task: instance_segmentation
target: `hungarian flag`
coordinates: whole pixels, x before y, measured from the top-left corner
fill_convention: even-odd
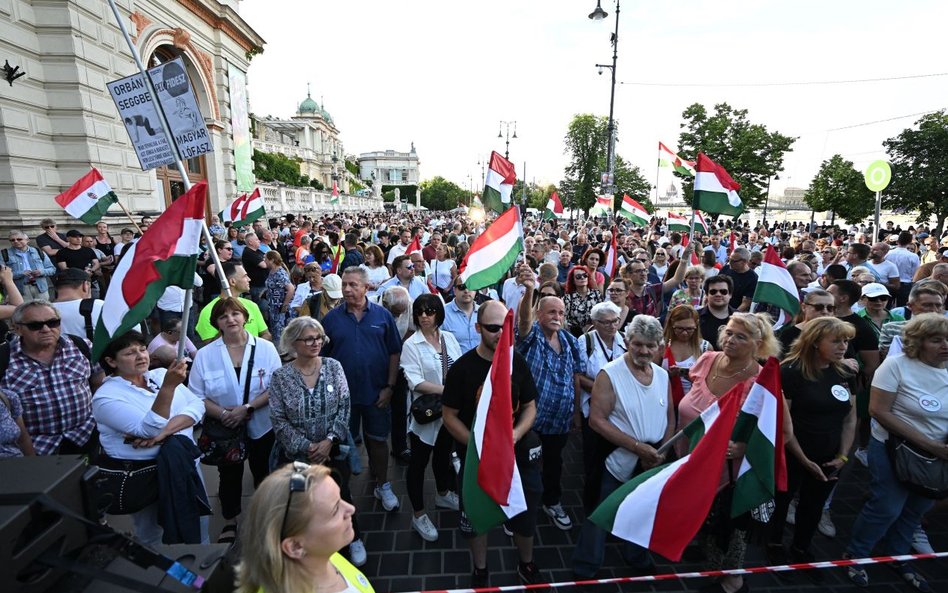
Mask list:
[[[513,360],[513,310],[507,312],[491,366],[479,398],[467,448],[462,479],[462,489],[465,512],[476,533],[483,533],[526,510],[527,506],[514,451],[511,383]]]
[[[672,376],[669,371],[669,378],[673,401],[676,409],[677,409],[678,405],[685,395],[682,381],[679,376]],[[677,362],[675,358],[670,345],[667,345],[664,355],[669,369],[677,365]]]
[[[736,517],[772,499],[777,491],[787,491],[786,463],[783,436],[783,404],[779,362],[771,356],[761,370],[754,385],[749,392],[742,406],[735,425],[733,441],[746,443],[745,456],[738,471],[733,493],[731,516]]]
[[[110,341],[132,329],[149,316],[167,286],[175,286],[185,289],[192,289],[205,211],[207,184],[203,181],[196,184],[186,193],[175,201],[149,228],[140,239],[128,246],[114,272],[94,335],[93,360],[98,360]]]
[[[237,198],[231,205],[220,212],[219,216],[222,223],[230,222],[232,226],[237,227],[248,225],[265,215],[264,202],[260,194],[259,187],[249,195],[244,194]]]
[[[470,290],[477,290],[497,283],[509,269],[523,250],[523,231],[519,208],[511,208],[498,217],[482,234],[477,237],[462,261],[459,273],[462,280]]]
[[[695,231],[699,232],[703,235],[707,236],[711,235],[711,231],[706,221],[704,214],[698,210],[694,210],[695,222]]]
[[[618,214],[630,220],[631,222],[640,226],[648,226],[650,218],[649,214],[643,206],[626,194],[624,194],[622,203]]]
[[[331,198],[330,203],[333,205],[339,205],[339,193],[337,183],[334,179],[333,186],[331,194]]]
[[[613,213],[613,197],[608,195],[604,196],[596,196],[596,202],[590,209],[590,215],[608,215]]]
[[[669,211],[667,214],[667,223],[669,232],[690,233],[690,220],[686,217]]]
[[[410,255],[413,253],[422,251],[419,235],[416,235],[406,249],[405,255]]]
[[[799,311],[801,304],[798,291],[791,275],[775,250],[772,245],[767,245],[762,263],[760,267],[758,280],[752,300],[753,303],[762,303],[772,305],[780,309],[781,314],[775,325],[775,329],[781,327]]]
[[[486,175],[483,199],[485,205],[496,212],[501,213],[508,209],[511,205],[511,193],[516,181],[516,176],[514,164],[493,150]]]
[[[673,168],[679,174],[684,175],[695,176],[695,162],[685,160],[680,157],[661,142],[659,142],[659,167]]]
[[[556,191],[553,191],[547,204],[544,214],[544,218],[548,220],[553,219],[558,215],[560,215],[564,212],[563,206]]]
[[[697,170],[694,183],[693,207],[712,214],[723,214],[738,217],[744,210],[744,206],[737,192],[741,186],[733,180],[726,170],[703,154],[698,153]]]
[[[333,254],[330,270],[330,273],[338,274],[339,266],[344,258],[345,254],[345,249],[343,244],[339,244],[336,248]]]
[[[736,247],[737,241],[737,236],[733,229],[730,233],[729,239],[727,247],[727,252],[729,256]]]
[[[705,521],[717,491],[740,400],[740,384],[711,405],[684,429],[685,434],[694,445],[689,454],[674,462],[653,468],[635,477],[614,491],[590,516],[591,521],[618,537],[649,549],[673,561],[679,561],[683,551]]]
[[[67,213],[87,224],[93,224],[99,221],[108,210],[111,205],[117,202],[118,198],[110,186],[96,169],[92,168],[90,172],[85,175],[76,182],[67,190],[56,197],[55,201],[64,208]]]
[[[605,254],[604,273],[610,280],[615,278],[617,276],[619,268],[618,256],[617,239],[618,230],[616,226],[613,225],[611,242],[609,248]],[[595,272],[595,270],[591,270],[591,272]]]

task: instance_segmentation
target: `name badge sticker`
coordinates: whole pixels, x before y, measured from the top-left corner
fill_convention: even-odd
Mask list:
[[[924,410],[931,413],[937,412],[941,409],[942,405],[940,400],[932,396],[923,396],[918,399],[920,407]]]
[[[839,401],[844,402],[849,401],[850,398],[850,394],[847,388],[841,385],[835,385],[831,388],[831,392],[835,399]]]

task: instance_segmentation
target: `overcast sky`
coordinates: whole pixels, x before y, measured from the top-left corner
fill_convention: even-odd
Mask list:
[[[289,118],[305,95],[308,81],[315,100],[323,98],[349,154],[388,149],[407,151],[414,141],[424,179],[440,175],[468,188],[470,177],[480,186],[479,160],[494,150],[504,153],[504,139],[497,139],[499,120],[516,120],[518,138],[509,144],[518,175],[539,183],[559,183],[566,163],[562,142],[569,122],[578,113],[609,114],[609,70],[599,76],[594,64],[611,62],[610,34],[615,25],[615,1],[601,1],[609,16],[604,22],[588,20],[596,0],[482,0],[475,2],[432,0],[242,0],[240,14],[266,41],[265,52],[253,59],[248,75],[251,109],[255,114]],[[865,1],[849,0],[684,0],[677,2],[625,2],[621,4],[618,69],[615,115],[620,127],[617,153],[639,167],[654,185],[659,140],[676,149],[682,110],[696,101],[711,107],[720,101],[748,110],[751,121],[798,138],[773,189],[806,187],[822,161],[839,152],[861,169],[884,154],[881,142],[913,124],[917,116],[840,130],[844,127],[948,107],[948,76],[859,84],[770,86],[720,86],[901,77],[948,72],[945,57],[946,0]],[[663,170],[659,185],[664,189],[672,176]],[[694,86],[642,86],[643,82]]]

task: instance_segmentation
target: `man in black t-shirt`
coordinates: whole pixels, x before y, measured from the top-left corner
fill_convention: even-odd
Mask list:
[[[55,257],[58,251],[68,245],[66,236],[58,232],[56,223],[50,218],[44,218],[41,223],[44,232],[35,238],[37,248],[44,252],[51,260],[55,261]]]
[[[247,230],[245,237],[245,246],[241,258],[242,264],[250,278],[250,294],[251,300],[259,306],[261,306],[261,311],[265,309],[262,305],[262,296],[266,288],[266,282],[269,272],[265,260],[265,254],[260,248],[260,241],[256,234],[252,231]]]
[[[719,274],[706,279],[704,283],[704,291],[706,295],[706,305],[698,310],[701,337],[709,342],[714,350],[719,350],[717,341],[719,328],[727,324],[728,319],[735,310],[729,306],[729,300],[732,287],[732,279],[728,276],[723,276]]]
[[[533,560],[533,538],[542,490],[539,469],[539,439],[531,430],[536,414],[536,387],[526,362],[522,355],[514,351],[511,387],[513,434],[518,466],[528,509],[506,522],[514,534],[513,539],[520,557],[518,573],[525,585],[542,582]],[[480,344],[460,357],[451,367],[446,376],[442,398],[444,426],[455,439],[458,458],[464,460],[478,400],[488,375],[507,312],[506,306],[497,301],[489,301],[478,309],[476,328],[481,337]],[[487,534],[474,532],[463,510],[464,501],[462,496],[460,528],[462,536],[469,540],[474,568],[472,576],[472,587],[487,587]],[[463,468],[459,475],[458,492],[464,492],[460,483],[464,476]]]
[[[749,311],[759,276],[749,267],[750,253],[746,248],[735,248],[730,256],[728,265],[721,270],[720,275],[729,276],[732,280],[733,285],[729,305],[738,311],[743,312]]]
[[[75,268],[86,271],[90,277],[100,269],[100,263],[94,250],[90,248],[82,246],[83,235],[80,231],[73,229],[66,234],[68,246],[58,251],[56,255],[56,262],[59,269]]]

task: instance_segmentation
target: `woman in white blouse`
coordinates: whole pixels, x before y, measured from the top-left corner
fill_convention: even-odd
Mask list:
[[[309,310],[301,313],[300,308],[309,300],[311,308],[314,304],[318,305],[319,301],[311,301],[310,298],[322,292],[323,288],[323,280],[320,267],[318,263],[312,262],[303,266],[304,281],[296,286],[294,296],[290,304],[291,315],[295,318],[304,314],[309,314],[315,318],[319,318],[314,312]]]
[[[400,363],[406,377],[412,400],[427,394],[442,395],[444,378],[448,369],[462,354],[458,342],[451,333],[439,330],[445,315],[441,298],[432,294],[424,294],[415,299],[412,308],[414,323],[418,330],[405,341]],[[427,541],[436,541],[438,532],[425,511],[423,499],[423,483],[427,466],[433,452],[432,468],[434,473],[437,491],[435,506],[455,510],[459,508],[457,494],[451,490],[456,481],[451,462],[453,439],[443,427],[441,418],[427,423],[419,423],[411,416],[409,427],[411,455],[406,481],[409,496],[414,512],[412,527]]]
[[[440,243],[436,249],[436,259],[429,261],[429,268],[431,271],[433,283],[436,288],[443,297],[448,300],[453,287],[454,280],[457,275],[457,266],[455,262],[452,258],[452,249],[444,243]]]
[[[183,385],[187,372],[187,364],[182,360],[173,362],[168,369],[160,368],[149,370],[150,359],[145,338],[139,332],[129,331],[111,342],[101,357],[103,364],[112,374],[95,393],[92,400],[93,415],[97,424],[100,442],[106,456],[119,461],[140,461],[153,460],[158,456],[160,444],[171,435],[182,435],[194,442],[193,425],[203,417],[205,410],[204,402]],[[148,546],[161,543],[163,530],[158,523],[158,502],[132,514],[135,536]],[[207,544],[207,516],[201,519],[201,540]]]
[[[247,456],[255,487],[269,474],[269,458],[274,442],[269,411],[269,384],[273,372],[283,366],[276,348],[271,342],[254,337],[243,328],[249,314],[237,298],[221,298],[211,310],[211,322],[221,333],[221,337],[199,350],[195,358],[189,381],[190,389],[205,401],[207,417],[219,420],[228,428],[246,425],[248,439]],[[242,482],[245,463],[219,465],[219,496],[225,525],[221,532],[220,541],[228,543],[236,537],[236,519],[241,512]]]
[[[365,249],[365,262],[359,266],[367,271],[368,275],[368,287],[367,296],[372,302],[376,302],[378,297],[377,289],[383,283],[388,280],[391,276],[385,262],[384,255],[381,249],[376,245],[368,245]]]

